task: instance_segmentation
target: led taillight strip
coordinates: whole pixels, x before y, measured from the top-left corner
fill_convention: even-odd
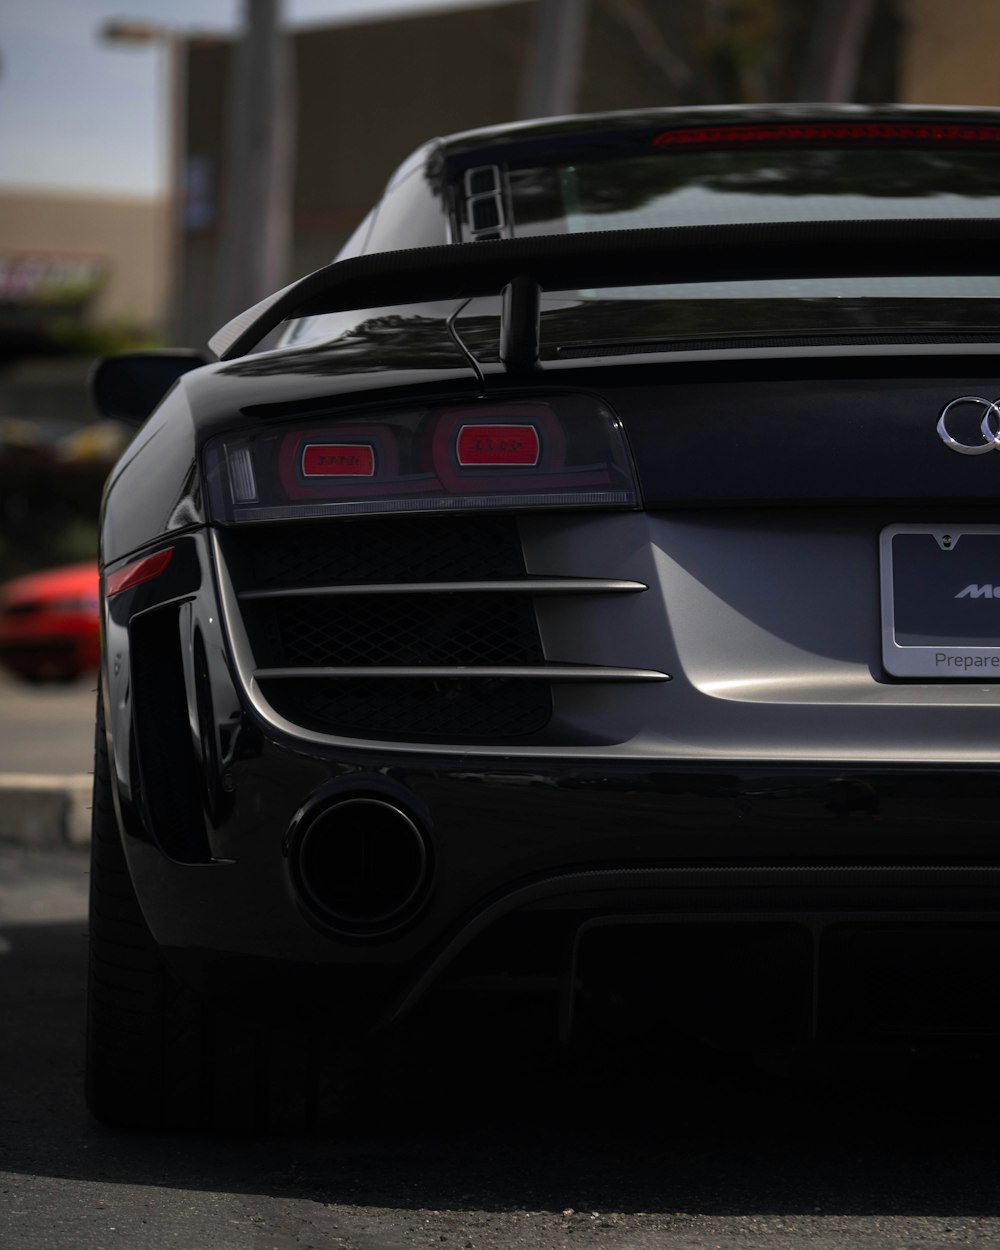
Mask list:
[[[663,131],[652,140],[657,148],[680,148],[777,144],[809,144],[834,146],[843,143],[899,143],[989,146],[1000,146],[1000,125],[932,122],[819,122],[748,125],[738,124],[709,127],[685,127]]]
[[[172,558],[174,548],[167,548],[147,557],[131,562],[107,577],[105,590],[106,598],[110,599],[136,586],[154,579],[166,569]]]

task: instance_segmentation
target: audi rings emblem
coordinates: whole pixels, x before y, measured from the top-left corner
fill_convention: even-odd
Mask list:
[[[943,410],[937,424],[937,433],[944,443],[952,450],[964,455],[980,455],[1000,448],[1000,399],[992,401],[976,396],[964,396],[951,401]],[[984,442],[970,444],[958,440],[949,431],[947,424],[949,414],[960,405],[974,405],[983,412],[979,428]]]

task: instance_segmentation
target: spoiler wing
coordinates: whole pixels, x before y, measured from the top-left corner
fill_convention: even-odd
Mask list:
[[[208,343],[221,361],[246,355],[269,332],[286,319],[322,313],[451,299],[504,294],[499,353],[509,372],[532,368],[538,359],[541,291],[662,283],[802,277],[1000,274],[1000,219],[924,219],[920,218],[669,227],[563,235],[445,245],[360,256],[329,264],[280,290],[225,324]]]

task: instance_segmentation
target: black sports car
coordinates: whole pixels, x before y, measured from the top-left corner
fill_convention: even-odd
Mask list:
[[[243,314],[213,338],[214,364],[180,353],[104,361],[93,385],[105,412],[148,419],[110,477],[102,515],[103,661],[95,772],[88,1098],[98,1117],[123,1125],[306,1125],[343,1105],[373,1037],[468,992],[500,1017],[526,1003],[553,1038],[618,1028],[764,1052],[916,1043],[1000,1032],[991,974],[1000,955],[1000,516],[1000,302],[1000,112],[820,107],[633,112],[516,125],[438,139],[407,160],[338,260]]]

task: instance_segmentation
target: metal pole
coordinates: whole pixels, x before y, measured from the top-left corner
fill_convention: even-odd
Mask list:
[[[579,105],[579,86],[587,17],[587,0],[537,0],[537,20],[535,40],[528,53],[520,110],[521,118],[561,115],[575,112]]]
[[[287,283],[289,277],[294,129],[292,54],[288,40],[281,28],[281,0],[244,0],[244,34],[233,50],[225,156],[223,204],[215,316],[219,325]]]
[[[874,0],[819,0],[812,31],[803,61],[803,71],[799,95],[801,101],[848,102],[854,98],[862,55],[874,12]]]
[[[164,187],[164,238],[163,242],[164,288],[163,329],[169,342],[179,342],[183,336],[182,278],[187,126],[187,65],[191,35],[141,19],[112,18],[99,28],[99,37],[109,43],[135,47],[157,45],[160,57],[161,103],[164,130],[162,163]]]
[[[183,332],[182,303],[181,299],[186,178],[187,122],[187,68],[188,44],[183,35],[176,32],[168,32],[162,40],[166,82],[164,95],[167,120],[167,243],[165,309],[165,325],[168,343],[179,343]]]

